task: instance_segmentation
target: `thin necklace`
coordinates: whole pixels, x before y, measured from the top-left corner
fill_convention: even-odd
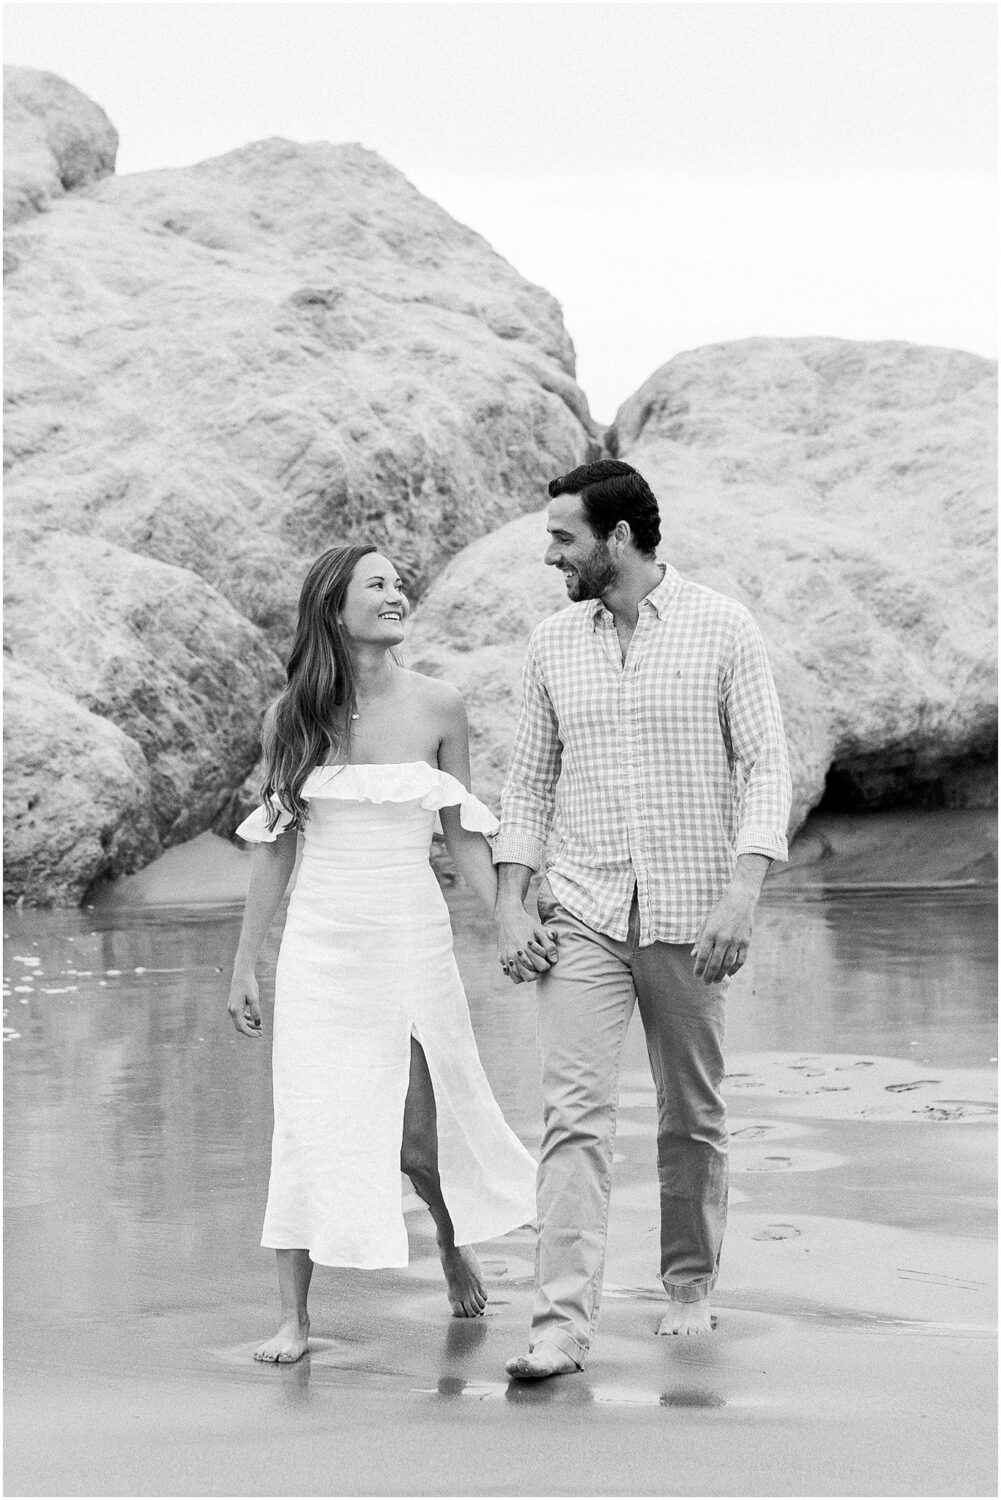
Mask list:
[[[360,712],[357,708],[356,711],[351,712],[350,717],[351,721],[357,721],[360,716]],[[375,697],[383,696],[383,694],[376,694]],[[357,704],[357,698],[356,701]]]

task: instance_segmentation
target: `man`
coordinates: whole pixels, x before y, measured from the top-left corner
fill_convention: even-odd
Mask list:
[[[722,1087],[725,995],[731,978],[746,961],[756,903],[769,862],[787,857],[790,778],[780,713],[762,639],[746,608],[656,562],[660,530],[657,502],[643,477],[626,463],[599,460],[551,482],[546,563],[562,570],[572,606],[543,621],[531,638],[524,670],[522,711],[502,800],[502,825],[493,850],[499,873],[497,917],[501,963],[515,983],[537,981],[545,1129],[537,1184],[539,1231],[530,1352],[506,1365],[512,1378],[539,1379],[583,1368],[596,1327],[602,1280],[621,1049],[634,1002],[639,1004],[657,1093],[662,1282],[670,1304],[659,1333],[708,1334],[727,1206],[728,1142]],[[529,880],[546,859],[537,922],[524,909]]]

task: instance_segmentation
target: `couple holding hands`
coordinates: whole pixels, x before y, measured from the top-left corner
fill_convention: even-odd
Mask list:
[[[447,684],[404,669],[399,658],[409,606],[392,562],[369,545],[333,547],[313,564],[303,586],[285,688],[263,722],[263,804],[237,831],[256,845],[228,1012],[243,1037],[262,1036],[255,963],[303,845],[276,968],[273,1040],[274,1138],[262,1245],[276,1250],[282,1322],[254,1357],[285,1364],[308,1350],[307,1299],[313,1264],[377,1268],[408,1264],[400,1169],[432,1212],[453,1315],[480,1316],[488,1299],[472,1245],[533,1221],[539,1226],[529,1352],[508,1360],[508,1375],[529,1381],[583,1369],[595,1332],[601,1293],[621,1050],[634,1004],[639,1004],[657,1096],[664,1334],[708,1334],[727,1209],[728,1153],[722,1053],[727,986],[746,959],[757,897],[770,861],[785,858],[791,784],[780,713],[761,635],[744,607],[658,563],[659,506],[644,478],[627,464],[607,459],[578,468],[549,484],[547,563],[563,571],[570,605],[538,625],[527,647],[521,711],[498,821],[470,792],[467,720],[460,695]],[[449,915],[428,859],[436,812],[455,867],[496,916],[501,967],[514,984],[534,984],[545,1120],[538,1165],[506,1124],[481,1067],[453,952]],[[537,919],[525,908],[531,877],[542,869]]]

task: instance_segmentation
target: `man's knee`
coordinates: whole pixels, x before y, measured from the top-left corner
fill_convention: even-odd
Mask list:
[[[728,1155],[729,1138],[725,1108],[718,1111],[706,1112],[671,1113],[659,1120],[657,1134],[658,1157],[661,1162],[670,1161],[681,1155]]]
[[[675,1071],[674,1076],[659,1080],[657,1093],[658,1115],[658,1135],[703,1139],[725,1143],[727,1114],[726,1104],[720,1089],[723,1074],[721,1068],[717,1079],[715,1072],[707,1069],[695,1068]]]
[[[582,1080],[570,1086],[563,1086],[557,1094],[548,1094],[544,1107],[544,1143],[570,1141],[583,1147],[599,1146],[609,1139],[614,1128],[615,1112],[615,1099],[602,1090],[590,1087]]]

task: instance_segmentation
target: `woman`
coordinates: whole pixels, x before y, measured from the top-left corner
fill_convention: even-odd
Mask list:
[[[448,851],[468,885],[492,907],[496,879],[486,835],[497,830],[494,816],[469,793],[468,731],[462,700],[454,688],[404,669],[397,656],[409,607],[393,565],[370,545],[331,548],[312,565],[302,589],[285,690],[264,718],[264,804],[236,831],[257,845],[228,1006],[238,1033],[260,1038],[261,1019],[254,965],[295,866],[298,833],[303,834],[303,856],[289,905],[276,974],[273,1052],[274,1126],[271,1173],[262,1244],[276,1250],[282,1319],[277,1334],[254,1352],[259,1361],[292,1362],[306,1353],[308,1337],[307,1295],[313,1266],[400,1267],[409,1261],[399,1174],[406,1173],[433,1216],[453,1316],[482,1315],[487,1296],[471,1242],[495,1237],[534,1218],[535,1163],[505,1123],[481,1067],[454,958],[448,912],[428,860],[435,811],[439,811]]]

